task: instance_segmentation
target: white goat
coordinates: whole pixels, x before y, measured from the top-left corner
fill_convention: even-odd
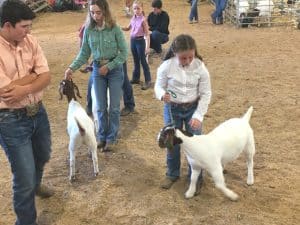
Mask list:
[[[249,8],[249,5],[248,0],[234,0],[234,4],[236,8],[237,12],[237,16],[240,17],[241,17],[241,13],[242,14],[246,15]]]
[[[271,26],[271,18],[274,7],[274,4],[272,0],[260,0],[257,2],[257,6],[254,8],[259,11],[258,26],[260,26],[262,22],[264,22],[268,24],[268,26]]]
[[[61,99],[62,97],[62,93],[66,95],[69,103],[67,117],[67,129],[70,140],[69,141],[70,166],[70,173],[69,177],[70,181],[75,180],[75,161],[76,151],[82,144],[86,144],[92,156],[94,172],[95,177],[99,173],[97,151],[97,143],[95,135],[95,127],[93,122],[91,118],[87,114],[84,108],[80,104],[80,103],[76,101],[76,97],[74,91],[74,87],[78,91],[77,86],[71,81],[65,80],[61,82],[60,87]],[[79,92],[76,93],[80,98]]]
[[[262,17],[271,17],[271,13],[272,13],[274,8],[274,4],[272,0],[258,0],[257,5],[255,8],[258,10],[259,10],[259,16]]]
[[[234,201],[238,199],[238,195],[226,187],[223,174],[223,165],[236,159],[244,149],[246,154],[248,171],[247,184],[251,186],[254,182],[253,169],[253,159],[255,152],[255,146],[253,132],[249,124],[249,122],[253,109],[252,105],[242,118],[235,118],[225,121],[208,134],[206,135],[188,135],[173,127],[166,127],[161,130],[159,137],[159,146],[164,147],[180,143],[187,157],[188,161],[191,166],[192,170],[190,186],[189,187],[185,194],[186,199],[194,196],[196,189],[196,182],[202,168],[208,171],[215,183],[216,187],[222,191],[227,197]]]
[[[95,133],[96,131],[96,135],[99,129],[99,123],[97,111],[96,96],[94,86],[94,85],[93,83],[91,90],[92,106],[92,111],[93,117],[95,128]]]

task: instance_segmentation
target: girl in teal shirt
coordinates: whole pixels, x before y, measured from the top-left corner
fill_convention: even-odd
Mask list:
[[[119,129],[120,113],[120,101],[122,93],[123,73],[122,64],[126,61],[128,54],[127,45],[123,33],[120,28],[112,18],[109,6],[106,0],[91,0],[89,4],[89,13],[82,44],[80,51],[76,58],[65,72],[65,79],[72,79],[72,74],[89,60],[91,55],[93,59],[93,66],[92,79],[95,91],[98,112],[99,130],[97,134],[98,147],[104,150],[112,150],[112,147],[115,145]],[[110,89],[109,93],[110,103],[109,110],[107,110],[107,89]]]

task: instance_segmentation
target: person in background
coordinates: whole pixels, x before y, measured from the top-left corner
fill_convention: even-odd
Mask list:
[[[35,15],[29,7],[21,0],[8,0],[3,2],[0,11],[0,19],[1,23],[0,36],[0,135],[0,144],[5,152],[9,162],[13,176],[13,200],[14,210],[16,214],[16,225],[36,225],[37,214],[35,204],[35,195],[46,198],[52,196],[55,192],[42,184],[42,181],[45,164],[49,161],[51,152],[51,135],[49,122],[47,113],[42,102],[43,91],[50,83],[51,78],[47,61],[43,52],[35,37],[30,34],[32,23]]]
[[[141,1],[135,0],[133,4],[133,10],[134,14],[128,26],[121,29],[125,31],[131,30],[130,39],[131,46],[131,50],[134,61],[134,68],[132,77],[131,84],[140,84],[140,64],[142,64],[143,71],[144,73],[145,81],[141,88],[142,90],[146,90],[151,87],[151,76],[149,66],[146,59],[146,54],[149,54],[150,40],[148,26],[146,19],[143,12],[143,5]]]
[[[87,62],[85,65],[85,68],[81,69],[79,69],[80,72],[85,73],[91,72],[93,67],[92,68],[92,63]],[[85,28],[85,24],[83,24],[79,29],[79,33],[78,35],[80,39],[80,43],[79,47],[83,46],[82,45],[82,42]]]
[[[168,28],[169,24],[169,16],[167,12],[163,10],[162,9],[162,1],[160,0],[153,0],[151,5],[153,9],[153,11],[148,15],[148,19],[147,19],[149,27],[150,32],[151,30],[150,37],[150,48],[154,50],[155,53],[161,54],[162,52],[162,47],[161,45],[168,42],[169,38],[169,32]]]
[[[65,72],[65,79],[72,80],[72,74],[83,65],[87,62],[92,54],[93,61],[92,82],[95,88],[96,99],[98,112],[99,129],[97,136],[98,148],[103,148],[103,151],[109,151],[113,149],[117,141],[120,123],[120,101],[122,93],[122,88],[124,76],[123,69],[123,65],[127,58],[128,54],[127,45],[122,30],[116,23],[111,14],[110,8],[106,0],[90,0],[88,10],[89,19],[85,28],[83,40],[81,48],[76,58]],[[109,110],[107,110],[107,101],[108,103],[107,89],[109,89],[110,97],[110,103]]]
[[[132,4],[132,0],[124,0],[125,8],[124,7],[125,15],[129,17],[132,15],[131,10]]]
[[[181,34],[174,39],[165,57],[163,62],[159,67],[157,71],[157,77],[154,90],[157,98],[164,102],[164,121],[165,125],[173,123],[176,128],[182,129],[184,124],[186,131],[195,135],[200,135],[201,133],[203,119],[211,99],[211,89],[209,73],[201,57],[198,53],[195,40],[189,35]],[[180,145],[175,145],[173,150],[167,148],[167,168],[166,177],[162,183],[160,188],[168,189],[177,181],[180,175]],[[198,190],[201,186],[202,182],[202,171],[198,180]],[[188,176],[190,179],[191,170],[189,166],[189,172]]]
[[[124,80],[122,88],[123,92],[123,99],[124,107],[121,111],[120,115],[122,116],[126,116],[132,113],[134,113],[135,107],[135,102],[132,85],[129,80],[128,75],[127,67],[127,63],[125,62],[123,65],[124,76]]]
[[[227,0],[214,0],[215,2],[215,10],[211,15],[212,23],[218,25],[219,25],[223,24],[224,20],[223,19],[223,12],[226,6],[227,2]]]
[[[192,0],[191,3],[191,8],[189,16],[189,22],[190,24],[194,23],[198,23],[199,20],[198,15],[198,0]]]

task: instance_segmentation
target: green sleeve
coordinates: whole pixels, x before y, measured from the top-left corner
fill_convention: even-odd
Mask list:
[[[70,68],[74,71],[78,69],[83,65],[87,63],[89,58],[90,58],[91,53],[91,49],[89,45],[89,29],[85,29],[83,39],[82,45],[78,54],[75,60],[73,61],[69,67]]]
[[[119,26],[115,26],[113,29],[113,31],[115,34],[115,36],[117,44],[118,51],[117,55],[114,59],[114,60],[108,63],[107,66],[109,70],[111,70],[121,65],[127,60],[128,54],[128,50],[126,41],[123,33],[120,27]]]

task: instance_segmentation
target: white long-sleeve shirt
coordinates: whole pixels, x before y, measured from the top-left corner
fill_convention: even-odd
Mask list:
[[[161,100],[165,93],[167,92],[171,93],[171,102],[178,103],[186,103],[196,101],[199,97],[198,105],[192,117],[201,121],[203,121],[204,116],[207,111],[210,102],[211,96],[211,89],[210,78],[209,73],[204,63],[198,58],[194,58],[190,65],[184,67],[180,65],[176,57],[173,57],[163,62],[160,66],[157,71],[157,77],[154,89],[157,99]]]

